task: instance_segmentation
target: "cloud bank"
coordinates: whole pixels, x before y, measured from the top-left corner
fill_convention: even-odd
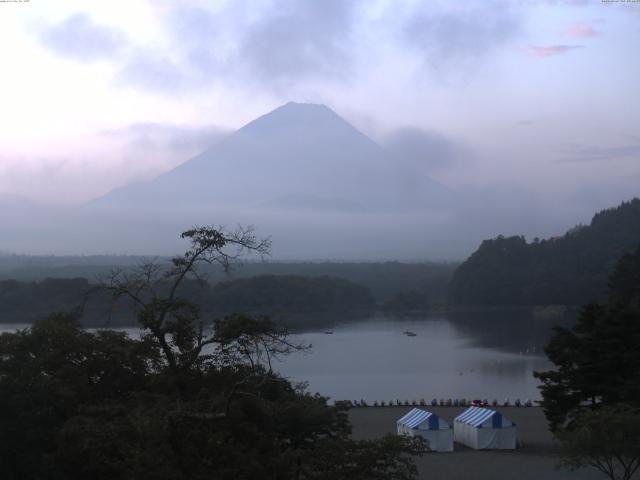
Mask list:
[[[126,35],[121,30],[96,23],[86,14],[75,14],[61,22],[48,28],[42,33],[41,40],[44,45],[59,55],[79,61],[87,62],[111,58],[119,52],[127,44]]]

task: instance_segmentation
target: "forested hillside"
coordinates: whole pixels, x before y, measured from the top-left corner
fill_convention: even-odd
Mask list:
[[[371,292],[367,288],[343,279],[328,277],[303,277],[287,275],[264,275],[250,278],[218,283],[211,290],[209,298],[212,309],[227,313],[241,311],[258,312],[281,311],[295,313],[313,313],[367,311],[372,310],[375,306]]]
[[[327,276],[345,279],[370,289],[376,302],[383,303],[392,299],[399,294],[410,292],[419,292],[432,304],[446,302],[447,293],[446,289],[457,264],[449,263],[420,262],[416,263],[390,262],[330,262],[326,261],[288,262],[269,261],[265,262],[252,261],[238,265],[230,272],[225,272],[216,265],[202,270],[210,284],[226,281],[265,275],[289,275],[307,277],[318,277]],[[0,280],[16,280],[24,282],[39,282],[48,278],[65,279],[86,278],[93,283],[97,277],[108,275],[113,269],[123,269],[132,268],[141,263],[148,262],[149,258],[138,256],[40,256],[6,255],[0,254]],[[169,258],[156,258],[158,262],[168,262]]]
[[[0,281],[0,323],[18,323],[31,322],[47,316],[53,312],[70,310],[82,308],[91,289],[88,280],[83,278],[63,279],[52,279],[48,278],[40,282],[22,282],[14,280],[8,280]],[[107,304],[102,298],[100,302],[103,306],[103,311],[107,312]]]
[[[222,315],[240,311],[261,314],[282,314],[287,316],[301,314],[314,314],[365,315],[376,307],[373,297],[369,289],[347,280],[333,277],[307,277],[287,275],[263,275],[250,278],[202,285],[196,280],[183,281],[178,292],[178,296],[197,306],[204,315],[214,318]],[[89,283],[85,278],[70,279],[46,279],[41,282],[0,281],[0,323],[30,323],[46,317],[52,312],[82,310],[84,325],[98,327],[137,324],[130,303],[123,299],[114,302],[106,292]],[[302,327],[311,320],[297,318],[291,322],[291,327]],[[163,291],[167,286],[158,284],[158,291]]]
[[[636,198],[617,207],[596,213],[589,226],[578,225],[562,236],[543,240],[535,239],[530,243],[520,236],[508,237],[501,236],[484,242],[454,273],[449,290],[450,302],[460,305],[537,305],[560,304],[577,305],[605,298],[607,289],[607,278],[622,255],[636,249],[640,243],[640,199]]]

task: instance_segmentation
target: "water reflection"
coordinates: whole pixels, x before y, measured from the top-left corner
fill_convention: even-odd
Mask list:
[[[571,325],[575,320],[575,312],[571,310],[564,310],[561,315],[545,317],[536,314],[534,310],[525,308],[515,308],[511,309],[500,309],[454,312],[447,312],[444,316],[457,331],[460,336],[467,338],[475,345],[480,347],[503,350],[507,352],[537,355],[542,355],[552,333],[553,327],[557,325],[566,326]]]

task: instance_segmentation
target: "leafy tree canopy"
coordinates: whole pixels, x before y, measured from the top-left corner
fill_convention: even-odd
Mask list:
[[[573,470],[589,466],[599,470],[612,480],[630,480],[640,466],[640,409],[622,405],[604,406],[596,410],[589,410],[580,414],[574,427],[570,430],[562,430],[556,434],[562,445],[562,461],[563,465]]]
[[[581,414],[574,429],[557,434],[563,445],[563,464],[573,470],[587,466],[596,468],[612,480],[630,480],[640,466],[640,410],[623,405],[606,406],[596,410],[587,411]]]
[[[54,315],[25,330],[0,335],[0,469],[3,480],[58,479],[137,479],[351,479],[414,479],[417,473],[412,455],[425,446],[420,441],[390,436],[378,441],[352,441],[345,404],[329,405],[326,398],[291,383],[271,370],[270,359],[306,348],[290,341],[286,331],[267,318],[235,314],[212,324],[201,318],[200,311],[179,295],[182,282],[199,279],[198,265],[215,261],[228,268],[241,250],[266,253],[269,244],[255,238],[250,230],[228,232],[223,229],[199,228],[184,232],[192,247],[167,268],[149,262],[134,271],[114,271],[101,285],[117,299],[127,299],[136,310],[142,333],[137,339],[115,331],[85,331],[80,325],[78,315]]]
[[[634,254],[623,255],[610,279],[610,293],[607,305],[591,304],[584,307],[576,325],[572,328],[558,328],[545,351],[556,368],[546,372],[536,372],[535,376],[541,380],[542,405],[552,430],[561,443],[563,464],[573,469],[588,466],[596,468],[613,480],[629,480],[640,467],[640,348],[640,304],[639,300],[640,284],[640,246]]]
[[[541,391],[543,398],[542,405],[553,429],[571,428],[573,420],[584,410],[597,408],[602,405],[611,405],[623,403],[640,407],[640,312],[638,301],[640,281],[636,267],[640,261],[640,247],[635,253],[623,256],[619,262],[611,278],[610,299],[606,305],[592,304],[584,307],[576,325],[570,329],[558,328],[545,351],[556,369],[535,374],[542,382]]]

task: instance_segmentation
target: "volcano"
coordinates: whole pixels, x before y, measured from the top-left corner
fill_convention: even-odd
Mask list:
[[[256,119],[215,144],[199,155],[150,181],[118,188],[91,202],[94,207],[154,210],[171,208],[192,209],[235,207],[277,210],[336,211],[353,213],[428,210],[445,201],[450,192],[429,177],[398,168],[398,159],[392,158],[383,148],[324,105],[290,102]]]

